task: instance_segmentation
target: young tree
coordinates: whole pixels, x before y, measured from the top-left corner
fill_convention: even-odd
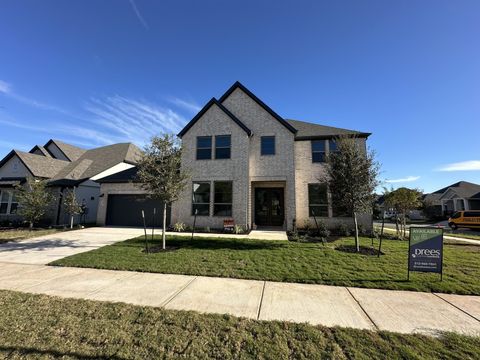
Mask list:
[[[188,176],[185,172],[181,171],[181,159],[182,149],[180,144],[175,135],[168,134],[152,137],[150,144],[146,145],[142,156],[138,164],[138,169],[137,176],[140,181],[142,188],[146,190],[149,197],[163,202],[162,243],[162,249],[166,249],[165,233],[166,229],[166,221],[167,207],[176,201],[185,187]]]
[[[373,202],[375,198],[374,190],[378,186],[379,182],[377,178],[379,171],[379,165],[376,161],[374,152],[362,148],[356,138],[346,137],[341,137],[336,139],[337,151],[330,153],[327,158],[326,167],[326,175],[325,179],[332,197],[333,204],[346,212],[352,216],[354,220],[355,230],[355,244],[357,252],[359,252],[359,240],[357,214],[371,211]]]
[[[27,222],[28,220],[30,229],[45,215],[49,207],[51,206],[55,199],[52,193],[46,186],[46,181],[38,179],[29,176],[25,184],[16,186],[16,197],[19,205],[18,210],[18,214],[24,217]]]
[[[390,193],[389,200],[394,206],[396,208],[397,212],[401,214],[401,226],[400,233],[404,238],[406,235],[406,219],[409,211],[419,208],[422,204],[421,198],[423,193],[417,189],[411,189],[403,187],[395,190]]]
[[[65,211],[70,217],[70,227],[72,230],[73,226],[74,216],[80,214],[82,210],[81,204],[79,203],[78,203],[75,192],[75,188],[71,188],[73,189],[67,189],[64,195],[63,200],[63,204]]]

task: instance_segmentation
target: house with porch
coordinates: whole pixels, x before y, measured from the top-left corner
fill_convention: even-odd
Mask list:
[[[450,185],[429,194],[425,195],[424,200],[426,204],[426,210],[429,214],[433,214],[435,216],[443,216],[443,217],[452,215],[455,211],[472,210],[480,210],[480,185],[465,181],[460,181]]]
[[[191,226],[196,215],[196,225],[200,227],[222,228],[225,219],[233,219],[235,223],[247,229],[263,228],[292,229],[295,222],[298,227],[314,226],[314,215],[332,228],[341,222],[353,222],[350,217],[345,217],[338,213],[325,184],[325,158],[328,153],[336,150],[335,139],[340,136],[353,136],[361,147],[366,149],[366,141],[370,133],[344,129],[297,120],[284,119],[243,85],[237,81],[218,99],[212,98],[188,124],[178,133],[183,145],[182,168],[190,174],[191,179],[178,201],[172,205],[172,224],[179,221]],[[359,221],[365,227],[371,227],[371,214],[361,214]]]
[[[100,189],[99,179],[127,169],[133,167],[141,153],[140,149],[131,143],[121,143],[90,149],[83,149],[61,141],[51,139],[43,146],[36,145],[28,152],[13,150],[0,161],[0,223],[18,222],[22,220],[17,211],[19,206],[15,194],[15,186],[24,184],[28,177],[45,180],[56,199],[43,222],[52,225],[59,225],[68,223],[68,214],[65,213],[63,205],[63,196],[67,190],[74,190],[77,200],[84,208],[84,214],[75,217],[75,223],[96,223]]]

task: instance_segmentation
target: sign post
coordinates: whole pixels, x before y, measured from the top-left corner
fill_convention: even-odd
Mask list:
[[[410,271],[439,273],[441,281],[443,277],[443,228],[427,227],[410,227],[409,232],[409,245],[408,268],[408,275],[407,279],[409,280]]]

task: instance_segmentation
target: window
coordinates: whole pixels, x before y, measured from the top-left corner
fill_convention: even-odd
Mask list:
[[[0,214],[7,214],[8,208],[9,199],[10,193],[4,190],[0,191]]]
[[[197,160],[210,159],[211,159],[212,155],[212,137],[210,136],[201,136],[197,137],[197,152],[196,156]]]
[[[309,208],[309,216],[328,217],[328,205],[327,188],[326,184],[308,184]]]
[[[16,193],[17,192],[13,191],[11,196],[10,213],[11,214],[15,214],[17,213],[18,203],[16,197]]]
[[[329,140],[329,152],[332,153],[338,151],[336,140]]]
[[[261,155],[275,155],[275,136],[262,136],[261,139]]]
[[[232,181],[219,181],[214,183],[214,216],[232,216]]]
[[[315,163],[320,163],[325,162],[325,141],[323,140],[316,140],[311,142],[312,150],[312,162]]]
[[[18,205],[16,198],[15,191],[0,190],[0,214],[16,214]]]
[[[209,216],[210,212],[209,210],[210,202],[210,182],[194,182],[193,185],[192,208],[192,215],[194,215],[197,210],[197,215],[202,216]]]
[[[231,155],[231,136],[229,135],[222,135],[218,136],[215,136],[215,158],[218,159],[230,159]]]

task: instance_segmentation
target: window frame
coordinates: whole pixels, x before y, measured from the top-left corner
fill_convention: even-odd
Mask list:
[[[275,135],[270,135],[268,136],[261,136],[260,143],[260,155],[263,156],[275,156],[276,154],[276,139]],[[273,139],[273,153],[264,153],[263,142],[264,139]]]
[[[328,148],[329,154],[332,153],[337,152],[339,151],[336,143],[336,139],[329,139],[328,142]],[[336,149],[332,150],[332,144],[334,144],[334,148]]]
[[[222,160],[232,159],[231,158],[231,135],[229,134],[225,134],[227,135],[215,135],[215,159]],[[228,137],[229,141],[229,145],[228,147],[224,146],[217,146],[217,138],[223,138],[221,137],[226,138]],[[217,149],[227,149],[229,150],[228,157],[218,157],[217,154]]]
[[[312,207],[325,207],[326,213],[326,215],[323,215],[315,213],[315,217],[319,217],[328,218],[329,216],[329,202],[328,189],[326,184],[324,183],[309,183],[307,188],[308,194],[308,212],[309,218],[314,217],[312,211]],[[325,197],[326,203],[312,204],[311,201],[311,189],[315,186],[324,186],[325,190]]]
[[[233,215],[233,181],[229,180],[221,180],[219,181],[214,181],[213,184],[213,216],[218,217],[232,217]],[[216,197],[217,191],[216,191],[218,182],[219,183],[229,183],[230,185],[230,190],[231,202],[227,203],[222,202],[218,202],[216,201]],[[217,205],[224,206],[230,205],[230,214],[228,215],[220,215],[216,213],[216,209],[215,208]]]
[[[208,136],[197,136],[196,141],[196,160],[211,160],[212,158],[212,152],[213,144],[213,140],[211,135],[206,135]],[[206,150],[209,149],[210,151],[210,156],[207,158],[199,158],[199,150]],[[208,147],[200,147],[199,144],[199,140],[201,139],[209,139],[210,141],[210,146]]]
[[[210,216],[211,210],[210,212],[211,194],[211,182],[209,181],[193,181],[192,184],[192,193],[191,202],[192,200],[191,207],[191,216],[195,216],[195,205],[208,205],[208,214],[197,214],[196,216]],[[195,199],[195,184],[208,184],[208,202],[196,202]]]
[[[6,204],[5,213],[0,212],[0,215],[16,215],[17,213],[18,205],[18,201],[13,201],[15,194],[14,195],[15,190],[0,189],[0,209],[2,204]],[[11,212],[13,203],[14,204],[16,204],[15,211],[14,213]],[[6,201],[2,201],[4,194],[6,194]]]
[[[326,141],[324,140],[311,140],[311,151],[312,163],[325,163],[326,161]],[[314,149],[314,144],[317,144],[318,142],[318,144],[323,143],[323,150],[319,151]],[[316,161],[315,158],[314,154],[322,154],[321,161]]]

